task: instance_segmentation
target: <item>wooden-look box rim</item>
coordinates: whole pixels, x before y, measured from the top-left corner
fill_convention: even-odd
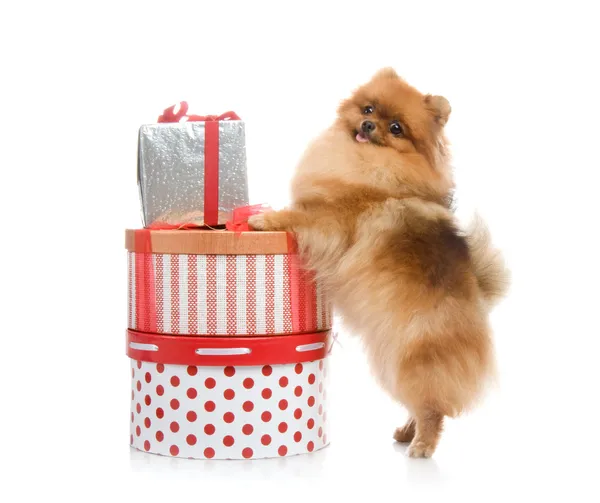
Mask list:
[[[294,253],[295,249],[293,238],[287,232],[235,232],[216,230],[143,230],[126,229],[125,246],[129,252],[139,252],[136,243],[143,242],[136,233],[144,233],[144,240],[150,238],[151,253],[162,254],[220,255],[274,255]]]

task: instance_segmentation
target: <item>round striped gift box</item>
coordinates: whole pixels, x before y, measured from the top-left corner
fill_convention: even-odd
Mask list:
[[[294,244],[286,233],[276,232],[272,233],[212,231],[158,231],[141,230],[126,232],[126,245],[128,252],[128,328],[145,332],[170,334],[240,336],[292,334],[327,330],[331,327],[332,315],[328,299],[319,282],[315,281],[313,275],[300,267]]]

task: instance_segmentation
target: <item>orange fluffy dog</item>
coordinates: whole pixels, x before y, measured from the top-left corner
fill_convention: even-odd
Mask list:
[[[346,324],[362,337],[375,375],[385,390],[407,407],[411,419],[393,435],[398,442],[411,442],[407,453],[413,457],[431,457],[438,443],[445,416],[456,416],[475,403],[494,373],[494,358],[488,318],[490,307],[503,295],[508,281],[500,254],[490,246],[488,230],[479,223],[468,233],[460,232],[450,207],[453,185],[446,140],[442,131],[452,110],[444,97],[421,94],[390,69],[384,69],[339,107],[337,121],[309,147],[299,165],[292,186],[293,203],[289,209],[250,217],[250,225],[256,230],[282,230],[295,232],[303,259],[324,282]]]

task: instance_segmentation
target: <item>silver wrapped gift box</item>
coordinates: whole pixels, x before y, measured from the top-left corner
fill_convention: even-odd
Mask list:
[[[231,120],[210,116],[201,121],[199,117],[186,122],[166,122],[141,126],[139,133],[138,162],[138,177],[144,226],[148,227],[159,222],[175,225],[191,223],[198,226],[224,225],[230,218],[234,208],[248,205],[248,192],[244,122],[240,120]]]

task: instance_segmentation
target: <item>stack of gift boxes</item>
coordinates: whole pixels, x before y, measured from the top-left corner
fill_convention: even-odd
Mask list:
[[[131,445],[137,449],[160,455],[204,459],[242,459],[286,456],[312,452],[327,446],[326,383],[326,362],[330,346],[331,308],[319,283],[300,265],[292,235],[279,232],[249,232],[242,216],[263,208],[248,206],[248,193],[244,122],[233,113],[205,117],[188,115],[186,103],[165,110],[156,124],[142,126],[139,133],[138,180],[145,228],[125,231],[128,256],[128,311],[127,354],[131,360]]]

